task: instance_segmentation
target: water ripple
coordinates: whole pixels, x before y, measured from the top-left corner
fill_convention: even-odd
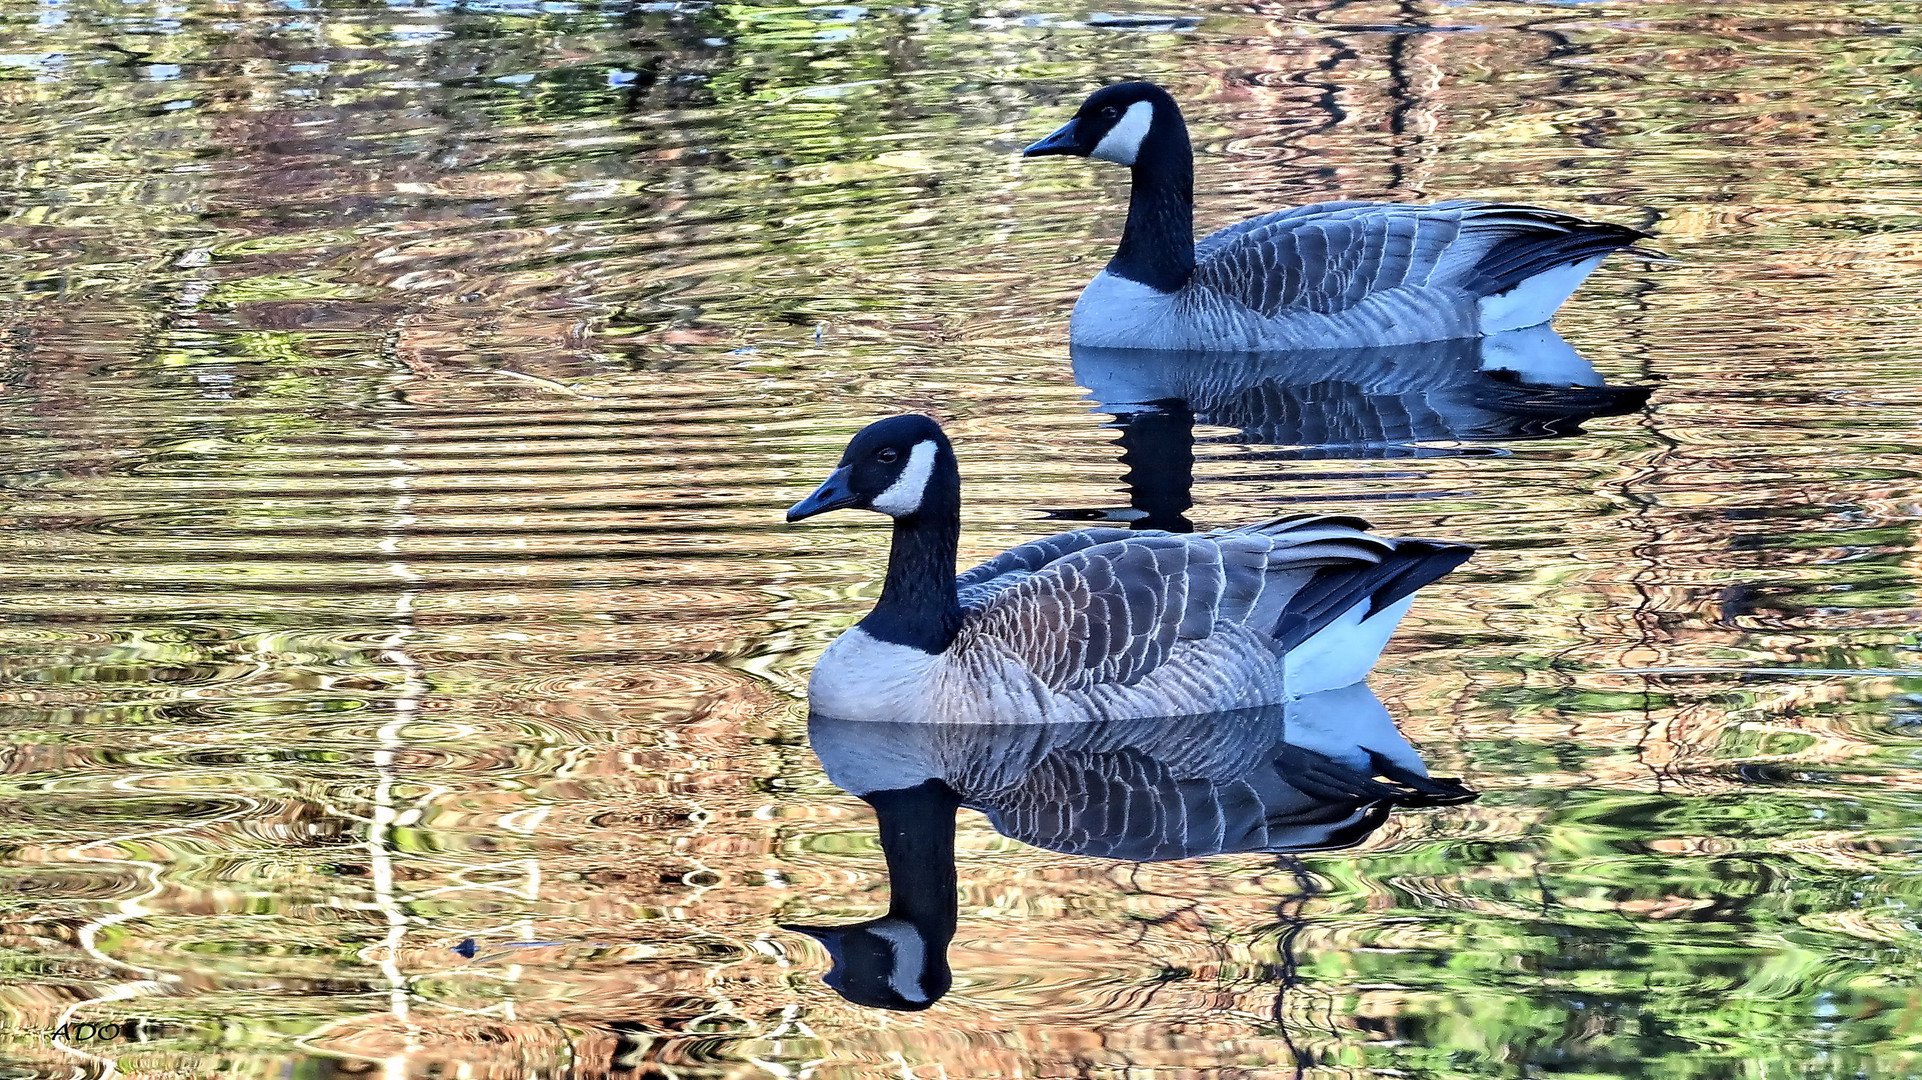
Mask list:
[[[1040,1075],[1347,1073],[1717,1075],[1763,1060],[1818,1062],[1848,1076],[1916,1073],[1907,989],[1916,961],[1917,660],[1915,354],[1922,205],[1905,11],[1883,2],[1816,14],[1749,2],[1536,12],[1489,4],[968,12],[833,5],[499,3],[253,11],[138,3],[20,8],[0,64],[0,410],[0,948],[11,971],[0,1051],[19,1075],[337,1072]],[[814,655],[875,596],[886,534],[857,522],[780,523],[866,419],[909,408],[940,414],[963,452],[968,558],[1061,527],[1052,511],[1124,506],[1122,447],[1069,377],[1060,316],[1115,235],[1125,175],[1010,154],[1121,72],[1176,86],[1196,134],[1203,225],[1326,197],[1513,198],[1653,227],[1675,263],[1606,265],[1558,324],[1610,380],[1655,386],[1649,409],[1539,442],[1426,444],[1397,459],[1351,460],[1199,432],[1193,519],[1206,528],[1299,509],[1362,511],[1387,532],[1465,538],[1482,554],[1424,597],[1384,662],[1379,691],[1434,763],[1489,793],[1473,806],[1393,822],[1361,849],[1281,865],[1252,856],[1133,868],[1026,850],[964,818],[966,928],[941,1009],[879,1024],[820,986],[821,953],[779,922],[871,916],[887,902],[870,816],[828,788],[804,742],[799,692]],[[86,1019],[125,1029],[57,1045],[34,1034]]]

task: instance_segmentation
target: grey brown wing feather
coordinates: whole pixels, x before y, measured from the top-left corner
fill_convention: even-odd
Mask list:
[[[1137,532],[1120,528],[1095,528],[1056,534],[1013,547],[959,575],[956,584],[964,607],[972,606],[1027,575],[1071,553],[1096,545],[1139,535],[1165,535],[1157,532]]]
[[[1028,572],[999,576],[1010,583],[996,589],[977,585],[954,651],[985,650],[1016,661],[1052,692],[1078,691],[1105,684],[1132,685],[1161,667],[1180,641],[1207,638],[1225,627],[1244,627],[1264,635],[1275,633],[1299,596],[1308,606],[1298,624],[1318,629],[1341,611],[1325,612],[1331,595],[1369,595],[1368,588],[1392,577],[1404,561],[1395,557],[1397,542],[1369,535],[1356,519],[1303,515],[1221,533],[1184,535],[1127,533],[1120,539],[1090,544]]]
[[[1316,204],[1251,219],[1205,238],[1197,247],[1193,286],[1235,300],[1267,318],[1290,312],[1336,313],[1352,308],[1370,296],[1400,288],[1431,286],[1457,287],[1479,297],[1501,293],[1544,271],[1626,248],[1648,234],[1625,227],[1522,205],[1454,201],[1427,205],[1345,202]]]
[[[1250,232],[1273,226],[1291,219],[1314,216],[1339,210],[1372,205],[1358,200],[1323,202],[1290,208],[1261,215],[1227,226],[1201,239],[1195,246],[1195,255],[1197,262],[1205,260],[1218,250]]]
[[[1370,295],[1401,287],[1427,284],[1461,230],[1462,214],[1456,209],[1337,202],[1255,219],[1229,238],[1198,246],[1193,286],[1234,299],[1265,317],[1273,317],[1293,310],[1328,314],[1349,309]]]

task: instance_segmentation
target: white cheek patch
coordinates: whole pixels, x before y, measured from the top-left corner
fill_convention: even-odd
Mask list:
[[[911,515],[920,508],[931,475],[936,453],[936,444],[930,440],[919,442],[912,450],[908,462],[895,482],[886,490],[871,500],[870,505],[873,509],[894,517]]]
[[[1140,101],[1131,105],[1123,115],[1090,153],[1090,157],[1131,166],[1135,163],[1141,146],[1152,125],[1153,107],[1150,102]]]

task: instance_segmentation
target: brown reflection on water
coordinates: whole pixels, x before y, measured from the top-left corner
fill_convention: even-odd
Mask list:
[[[0,1051],[22,1075],[477,1076],[1273,1075],[1301,1052],[1315,1075],[1491,1076],[1560,1067],[1612,1075],[1717,1076],[1755,1059],[1882,1076],[1915,1072],[1917,635],[1918,182],[1909,6],[1274,4],[1214,12],[1185,32],[1092,28],[1081,9],[702,6],[406,8],[199,3],[19,5],[0,13],[0,190],[0,963]],[[1658,384],[1652,408],[1569,438],[1409,460],[1293,461],[1202,435],[1191,516],[1205,528],[1303,506],[1361,511],[1387,531],[1470,539],[1485,553],[1419,605],[1376,687],[1437,770],[1488,792],[1477,805],[1395,819],[1363,848],[1286,867],[1248,856],[1134,869],[1021,848],[965,816],[956,991],[929,1015],[877,1019],[819,985],[826,957],[776,923],[866,918],[885,902],[871,817],[819,776],[796,699],[814,654],[873,597],[885,536],[853,524],[787,531],[777,518],[865,420],[915,407],[950,420],[966,469],[968,557],[1053,529],[1036,509],[1114,504],[1122,453],[1069,378],[1061,315],[1119,225],[1122,173],[1012,157],[1098,82],[1121,73],[1159,77],[1192,104],[1204,225],[1311,198],[1478,196],[1546,203],[1657,229],[1675,264],[1611,263],[1566,311],[1560,329],[1614,381]],[[82,1019],[136,1024],[107,1040],[48,1034]]]

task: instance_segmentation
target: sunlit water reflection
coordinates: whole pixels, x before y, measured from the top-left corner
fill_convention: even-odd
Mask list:
[[[1904,1076],[1917,1072],[1917,730],[1922,727],[1916,548],[1922,205],[1911,4],[1323,5],[1094,10],[674,4],[382,6],[198,3],[0,5],[0,409],[0,793],[0,1048],[9,1075],[490,1076],[1267,1075],[1304,1053],[1312,1075]],[[858,922],[883,909],[886,879],[867,809],[829,786],[808,746],[799,691],[813,656],[874,599],[886,536],[857,523],[777,524],[861,424],[888,411],[934,410],[958,441],[968,494],[964,559],[1129,503],[1127,446],[1072,378],[1063,316],[1119,228],[1126,174],[1015,158],[1100,80],[1149,75],[1181,96],[1196,137],[1202,226],[1320,197],[1485,197],[1547,204],[1653,230],[1672,265],[1613,259],[1566,309],[1559,329],[1610,385],[1655,387],[1646,404],[1541,440],[1424,434],[1394,453],[1264,444],[1200,423],[1185,516],[1204,529],[1298,508],[1362,512],[1385,533],[1471,540],[1483,554],[1424,594],[1373,685],[1434,769],[1484,793],[1476,804],[1393,818],[1359,848],[1283,866],[1255,854],[1137,866],[1026,848],[963,814],[956,988],[934,1011],[879,1021],[820,984],[826,953],[778,924]]]

